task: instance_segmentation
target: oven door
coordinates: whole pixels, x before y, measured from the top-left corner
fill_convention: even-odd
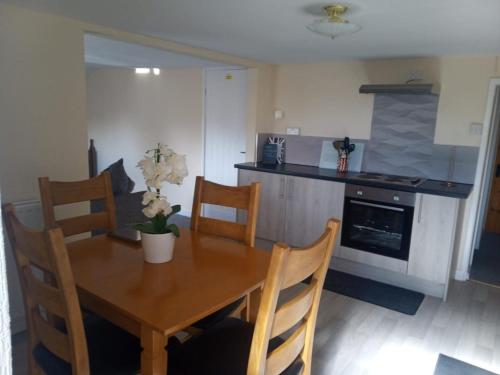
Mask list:
[[[360,250],[404,260],[408,260],[413,217],[413,207],[348,197],[345,198],[341,245]]]

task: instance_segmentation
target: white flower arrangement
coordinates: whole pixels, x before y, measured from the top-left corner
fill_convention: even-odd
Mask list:
[[[173,215],[179,212],[181,208],[180,204],[171,206],[166,197],[160,191],[164,182],[181,185],[184,179],[188,174],[185,155],[179,155],[165,145],[158,143],[157,147],[146,151],[145,158],[138,162],[137,166],[141,168],[146,184],[148,191],[144,193],[142,204],[146,206],[143,210],[144,215],[151,219],[148,223],[136,224],[135,228],[141,232],[155,234],[162,234],[172,232],[175,236],[179,237],[179,228],[174,224],[168,224],[168,219]]]

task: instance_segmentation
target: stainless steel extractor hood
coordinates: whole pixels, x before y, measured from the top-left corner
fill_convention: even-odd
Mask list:
[[[359,93],[364,94],[403,94],[422,95],[426,95],[430,94],[437,95],[439,94],[439,90],[436,85],[430,84],[417,84],[410,83],[406,84],[372,84],[362,85],[359,89]]]

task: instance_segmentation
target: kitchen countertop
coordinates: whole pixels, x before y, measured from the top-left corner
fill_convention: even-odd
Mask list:
[[[464,199],[468,197],[472,189],[473,184],[454,183],[453,186],[446,186],[445,182],[436,180],[427,180],[417,186],[397,185],[381,181],[363,180],[354,178],[361,172],[349,172],[345,174],[338,174],[336,170],[295,164],[267,165],[260,162],[246,162],[248,163],[235,164],[235,168],[301,177],[311,178],[341,182],[358,185],[377,187],[400,191],[415,192],[436,195]]]

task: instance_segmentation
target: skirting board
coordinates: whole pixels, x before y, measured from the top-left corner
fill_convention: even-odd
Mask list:
[[[462,270],[456,270],[454,275],[454,279],[460,281],[465,281],[469,280],[469,272]]]
[[[367,265],[336,257],[332,257],[330,264],[330,268],[339,271],[385,283],[397,286],[422,293],[439,298],[445,299],[445,285],[436,283],[395,272]]]

